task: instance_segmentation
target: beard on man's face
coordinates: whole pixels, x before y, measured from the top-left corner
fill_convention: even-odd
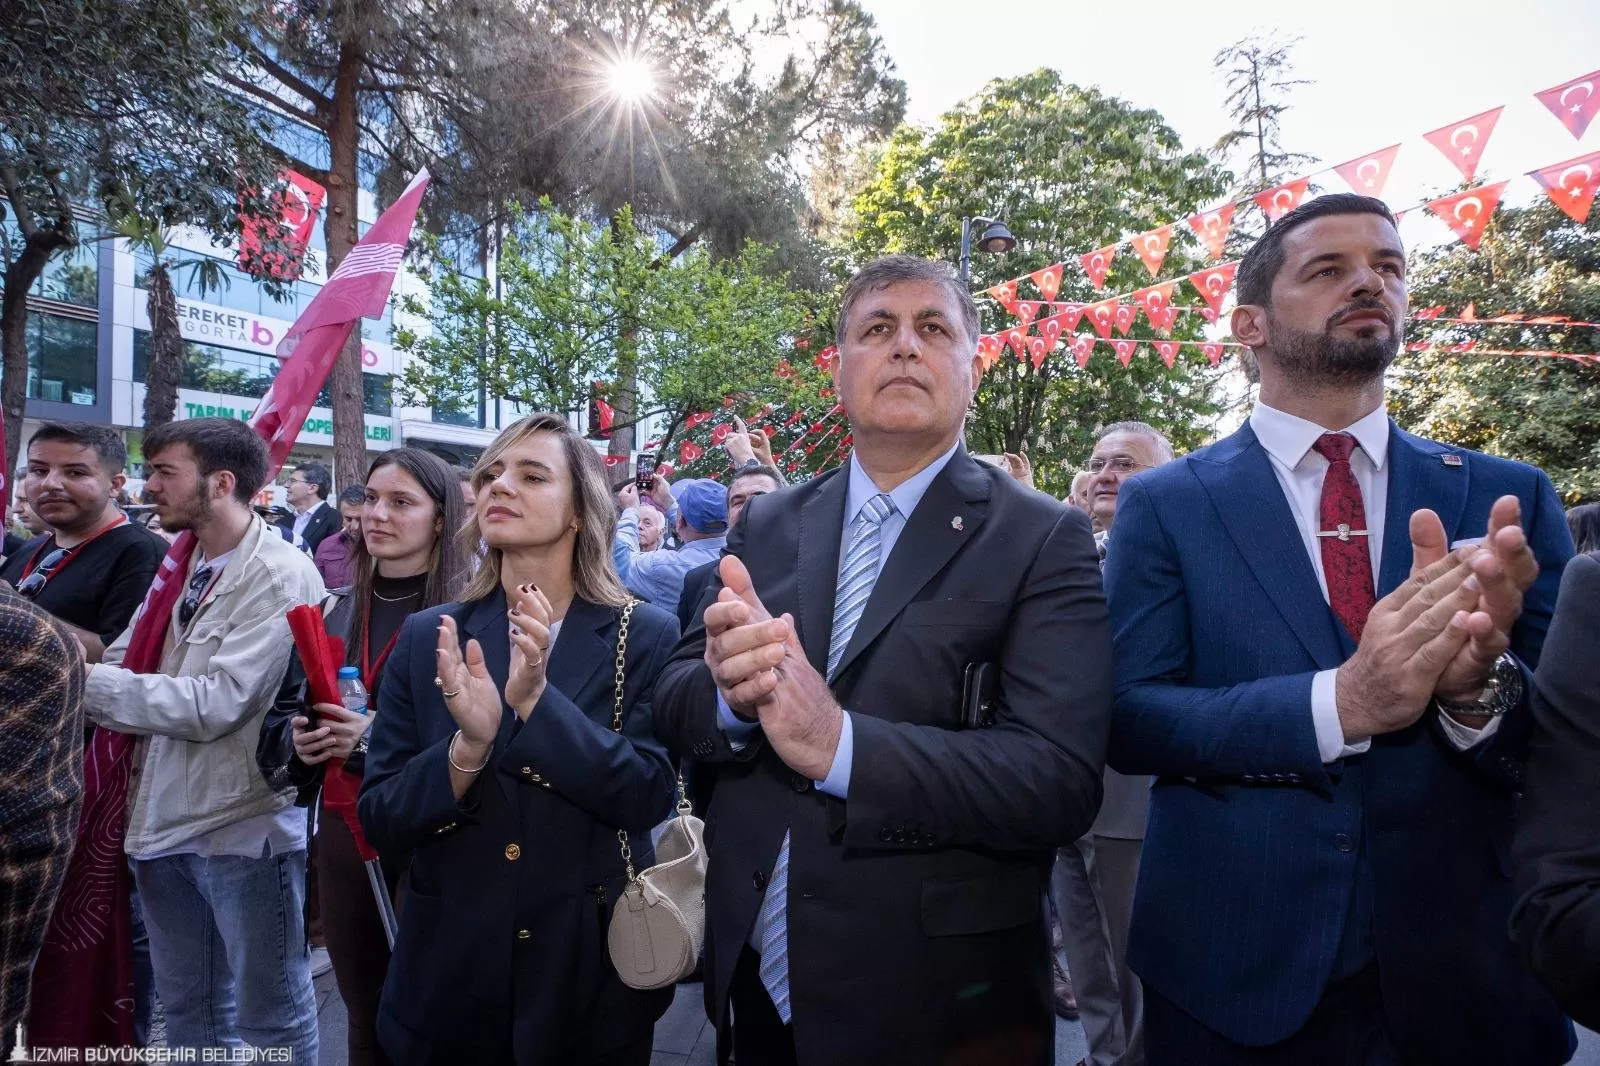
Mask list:
[[[1279,322],[1268,310],[1272,357],[1286,377],[1300,382],[1335,383],[1364,382],[1379,378],[1398,355],[1400,337],[1388,307],[1376,300],[1358,300],[1340,309],[1328,318],[1321,331],[1301,330]],[[1389,320],[1389,326],[1370,328],[1370,336],[1338,338],[1331,333],[1339,320],[1358,311],[1379,311]]]
[[[204,523],[211,513],[211,501],[207,492],[207,485],[203,482],[192,496],[184,499],[175,500],[167,505],[171,511],[170,515],[162,514],[159,506],[157,512],[164,530],[172,532],[195,529],[199,525]]]

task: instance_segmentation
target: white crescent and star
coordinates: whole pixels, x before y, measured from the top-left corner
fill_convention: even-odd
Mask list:
[[[1475,196],[1470,196],[1463,199],[1456,204],[1453,210],[1454,217],[1463,224],[1465,228],[1471,229],[1482,216],[1483,206],[1481,199]],[[1463,209],[1471,204],[1475,209],[1471,217],[1467,218],[1463,216]]]
[[[1593,168],[1587,163],[1579,163],[1566,168],[1558,178],[1557,185],[1569,193],[1572,197],[1577,198],[1582,195],[1585,187],[1593,178]],[[1567,176],[1581,171],[1583,178],[1578,184],[1570,186],[1567,183]]]
[[[1584,93],[1583,98],[1579,103],[1569,107],[1573,113],[1579,113],[1592,95],[1594,86],[1592,81],[1582,81],[1567,87],[1561,94],[1559,98],[1559,104],[1564,107],[1569,106],[1567,100],[1569,95],[1578,89],[1582,89]]]
[[[1460,148],[1462,156],[1470,156],[1474,150],[1479,139],[1479,132],[1476,124],[1468,123],[1454,129],[1448,139],[1451,146]],[[1459,140],[1462,134],[1471,133],[1471,143],[1463,146]]]
[[[1375,179],[1381,174],[1382,166],[1376,158],[1368,158],[1358,165],[1355,172],[1358,180],[1362,182],[1366,188],[1375,188]],[[1370,166],[1373,177],[1366,177],[1366,172]]]

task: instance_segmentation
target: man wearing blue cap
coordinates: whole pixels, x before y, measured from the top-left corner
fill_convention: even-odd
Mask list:
[[[668,517],[681,546],[676,550],[640,551],[637,506],[626,506],[618,525],[613,555],[620,576],[630,591],[675,613],[688,572],[719,557],[723,549],[727,530],[727,489],[712,479],[691,479],[673,483],[672,494],[677,504],[668,511]]]

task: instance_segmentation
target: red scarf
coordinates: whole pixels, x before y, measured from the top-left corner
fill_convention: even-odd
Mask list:
[[[130,897],[131,877],[124,848],[135,736],[97,727],[85,752],[83,805],[75,846],[34,972],[27,1032],[31,1047],[127,1046],[134,1042],[134,996]],[[192,531],[180,535],[159,568],[138,617],[121,667],[135,673],[159,672],[167,631],[182,592],[195,541]]]

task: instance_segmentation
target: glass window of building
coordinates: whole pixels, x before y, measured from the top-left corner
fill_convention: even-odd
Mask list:
[[[26,328],[28,365],[27,397],[46,401],[91,406],[98,401],[98,327],[96,322],[34,311],[28,317]]]
[[[79,244],[59,251],[48,260],[41,276],[28,291],[30,296],[93,309],[98,306],[98,274],[99,231],[91,226],[79,225]],[[20,231],[9,220],[4,223],[5,236],[14,248],[20,248],[23,239]]]

